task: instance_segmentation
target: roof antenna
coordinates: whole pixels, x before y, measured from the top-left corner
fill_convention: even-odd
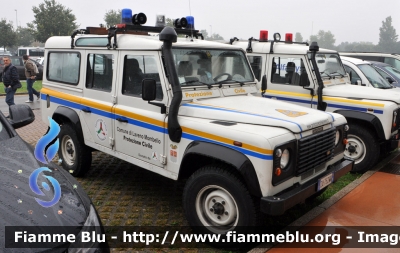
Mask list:
[[[191,42],[193,42],[193,34],[194,22],[193,25],[190,26],[191,32]],[[191,7],[190,0],[189,1],[189,12],[191,17],[192,17],[191,12]]]

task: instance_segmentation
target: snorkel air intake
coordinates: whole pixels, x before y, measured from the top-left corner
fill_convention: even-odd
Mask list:
[[[165,27],[161,32],[159,36],[160,41],[163,41],[162,53],[167,74],[168,80],[172,87],[173,96],[169,110],[168,121],[168,131],[169,137],[171,141],[179,143],[181,139],[182,133],[182,129],[178,121],[178,113],[181,101],[182,101],[182,91],[179,82],[176,70],[174,66],[174,62],[172,52],[172,43],[177,42],[177,34],[173,28],[169,27]]]

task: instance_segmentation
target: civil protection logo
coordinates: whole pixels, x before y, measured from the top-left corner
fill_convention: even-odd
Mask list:
[[[59,146],[59,142],[58,138],[50,145],[49,145],[58,135],[60,131],[59,125],[52,119],[48,117],[50,125],[49,132],[40,139],[36,145],[34,153],[37,160],[47,165],[55,156],[58,150]],[[40,205],[47,208],[57,204],[61,197],[61,188],[59,182],[55,179],[53,177],[44,175],[44,177],[48,179],[52,186],[54,190],[54,196],[52,200],[48,201],[44,201],[38,198],[34,198]],[[40,167],[31,173],[29,180],[29,185],[32,191],[38,195],[43,196],[45,195],[39,187],[37,183],[37,180],[41,172],[45,171],[52,172],[49,168],[45,167]],[[46,182],[42,182],[42,186],[46,191],[50,191],[50,186]],[[48,146],[47,151],[46,146]]]

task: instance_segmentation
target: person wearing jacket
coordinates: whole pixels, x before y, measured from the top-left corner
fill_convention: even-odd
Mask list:
[[[20,87],[20,83],[17,69],[13,64],[12,66],[11,59],[7,56],[3,56],[4,65],[4,69],[2,75],[6,96],[5,101],[9,106],[14,105],[15,105],[14,101],[14,97],[16,90]]]
[[[31,60],[30,60],[28,55],[23,55],[24,64],[25,68],[25,74],[27,81],[27,87],[29,98],[27,101],[24,102],[28,103],[32,103],[34,99],[33,100],[33,95],[35,95],[39,101],[40,97],[40,93],[33,88],[33,84],[36,80],[36,73],[34,64],[36,64]]]

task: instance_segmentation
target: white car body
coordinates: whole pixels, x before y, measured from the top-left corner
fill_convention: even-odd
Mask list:
[[[323,49],[316,50],[315,67],[312,62],[312,50],[304,43],[300,44],[281,41],[261,41],[248,39],[250,41],[240,41],[232,40],[232,45],[238,46],[247,51],[248,58],[258,81],[258,89],[260,94],[267,98],[285,101],[311,108],[318,108],[318,76],[313,70],[318,69],[322,85],[322,100],[321,108],[326,107],[324,111],[341,113],[346,116],[348,121],[353,119],[353,122],[361,122],[365,120],[366,124],[359,124],[360,128],[369,124],[374,131],[373,135],[380,136],[372,146],[381,145],[380,149],[385,150],[389,144],[391,149],[397,147],[398,139],[398,125],[396,116],[400,109],[400,93],[368,87],[361,87],[350,84],[350,80],[344,69],[336,51]],[[356,159],[356,165],[361,164],[357,169],[362,170],[371,166],[371,162],[363,165],[362,161],[367,157],[365,140],[357,136],[347,147],[364,147],[363,149],[344,153],[350,157]],[[295,75],[304,77],[302,86],[300,81],[293,82],[287,78],[293,75],[292,79],[296,81]],[[379,147],[370,154],[376,161],[379,156]],[[295,66],[295,73],[289,72],[289,61],[290,67]],[[262,82],[266,83],[266,90],[262,93]],[[373,127],[376,122],[380,123]],[[331,68],[336,68],[338,72]]]

